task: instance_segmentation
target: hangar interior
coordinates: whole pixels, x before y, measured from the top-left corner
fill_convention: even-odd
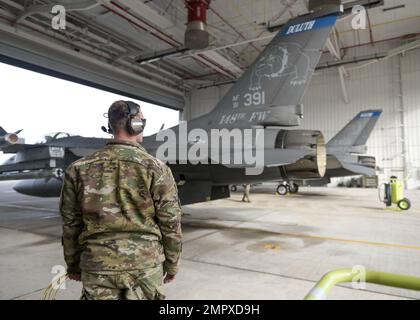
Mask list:
[[[0,52],[3,61],[97,87],[179,110],[183,120],[189,120],[209,112],[262,51],[279,29],[290,19],[308,12],[308,1],[300,0],[269,1],[213,1],[207,10],[209,46],[198,50],[185,50],[184,36],[188,19],[188,9],[183,1],[104,1],[28,1],[0,0],[0,17],[1,33]],[[410,189],[420,186],[420,163],[418,125],[420,118],[418,103],[419,95],[417,88],[420,67],[418,46],[420,8],[415,0],[388,0],[384,1],[342,1],[348,13],[355,5],[367,5],[366,29],[352,29],[352,19],[347,15],[339,20],[328,42],[303,103],[305,111],[302,129],[321,129],[328,140],[359,111],[371,108],[384,109],[384,114],[367,145],[377,158],[381,178],[397,175],[403,177]],[[66,30],[58,32],[50,28],[50,12],[53,4],[61,3],[68,8]]]
[[[188,4],[181,0],[115,0],[51,1],[0,0],[0,61],[17,66],[181,111],[179,119],[188,121],[209,112],[263,50],[288,20],[308,12],[309,0],[260,0],[210,1],[207,13],[208,46],[200,49],[186,49],[184,37],[188,23]],[[241,195],[234,192],[229,199],[184,207],[185,252],[183,266],[177,283],[167,288],[170,299],[260,299],[300,299],[326,271],[358,264],[385,271],[418,276],[420,240],[416,227],[420,224],[420,208],[414,203],[409,215],[384,210],[377,199],[377,190],[355,190],[320,188],[307,188],[300,194],[283,198],[275,197],[267,186],[257,187],[252,206],[240,202]],[[420,3],[416,0],[343,1],[346,15],[338,19],[304,98],[304,116],[301,129],[321,129],[328,141],[361,110],[382,109],[383,114],[368,142],[368,153],[376,157],[380,181],[394,175],[400,177],[408,188],[407,195],[413,200],[419,197],[420,177]],[[2,257],[0,299],[41,299],[44,285],[51,276],[51,265],[63,263],[59,244],[60,228],[57,199],[35,199],[14,194],[9,183],[2,183],[0,233]],[[335,289],[335,299],[419,299],[419,292],[369,285],[367,290],[357,291],[346,285]],[[61,3],[67,10],[66,30],[51,29],[51,9]],[[356,5],[364,5],[367,10],[366,28],[354,30],[351,10]],[[77,299],[79,284],[69,283],[69,289],[59,294],[64,298]],[[31,268],[38,277],[35,282],[24,263],[29,256],[35,262]]]

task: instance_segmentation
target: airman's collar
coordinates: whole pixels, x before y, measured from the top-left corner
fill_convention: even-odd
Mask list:
[[[136,147],[141,149],[142,150],[146,151],[143,146],[136,142],[126,140],[122,140],[114,139],[113,140],[109,140],[107,143],[107,145],[117,145],[115,144],[122,145],[126,145]]]

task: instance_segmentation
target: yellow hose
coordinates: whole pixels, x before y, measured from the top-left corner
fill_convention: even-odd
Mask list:
[[[67,274],[60,277],[55,281],[50,283],[48,287],[44,290],[44,294],[42,300],[56,300],[57,295],[59,290],[61,286],[68,278]]]

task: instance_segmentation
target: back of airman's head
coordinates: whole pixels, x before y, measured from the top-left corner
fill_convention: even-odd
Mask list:
[[[108,119],[110,128],[112,129],[114,133],[125,132],[127,132],[126,126],[127,124],[129,111],[128,109],[128,105],[123,101],[115,101],[110,107],[108,111]]]

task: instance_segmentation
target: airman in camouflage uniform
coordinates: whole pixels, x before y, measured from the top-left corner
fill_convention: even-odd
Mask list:
[[[113,125],[113,119],[126,114],[119,112],[126,107],[122,101],[113,104],[109,111],[110,125],[119,139],[112,140],[102,149],[73,163],[66,171],[60,204],[60,209],[63,220],[63,237],[64,255],[70,278],[83,281],[82,299],[164,299],[163,282],[166,273],[165,283],[172,281],[178,271],[181,249],[181,212],[176,185],[169,167],[147,153],[145,149],[137,142],[141,137],[130,138],[123,129],[120,122]]]

